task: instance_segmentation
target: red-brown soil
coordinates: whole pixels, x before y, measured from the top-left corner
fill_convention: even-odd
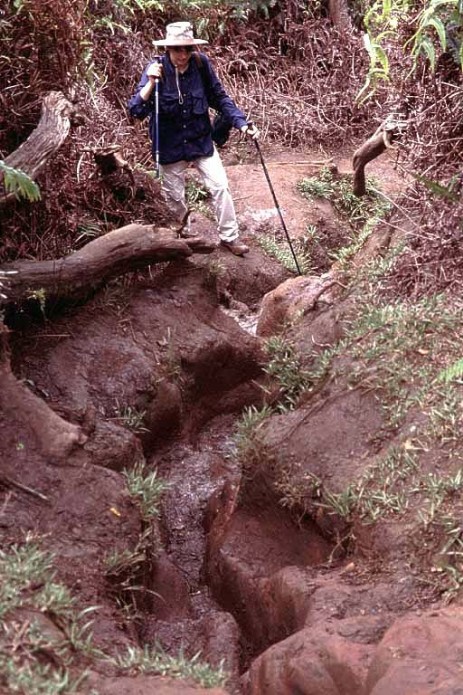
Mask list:
[[[401,536],[391,526],[382,538],[369,538],[347,558],[342,523],[328,515],[298,517],[277,503],[272,487],[274,470],[271,466],[252,481],[245,480],[235,455],[235,426],[245,406],[261,407],[265,400],[262,339],[242,328],[256,322],[262,298],[293,275],[263,253],[256,238],[280,226],[260,163],[232,165],[228,156],[230,183],[251,252],[242,260],[219,249],[209,256],[160,266],[113,282],[86,304],[38,323],[24,317],[10,335],[14,373],[24,384],[64,419],[81,426],[88,440],[64,462],[52,462],[43,452],[37,432],[15,412],[3,411],[0,423],[1,474],[5,480],[0,492],[2,547],[23,542],[28,533],[53,554],[58,577],[71,589],[79,608],[98,605],[93,624],[94,644],[109,655],[122,651],[129,645],[160,644],[170,653],[197,654],[216,667],[222,661],[231,674],[227,692],[266,695],[289,693],[348,695],[387,695],[415,692],[403,685],[410,677],[410,658],[402,663],[402,676],[391,666],[388,649],[414,650],[413,644],[404,646],[400,625],[387,632],[399,616],[430,606],[436,597],[399,564],[382,564],[378,549],[383,543],[383,557],[393,557]],[[263,431],[265,447],[272,452],[272,461],[304,461],[304,471],[330,481],[333,490],[342,490],[380,446],[383,422],[373,396],[356,391],[340,392],[326,388],[315,408],[309,403],[289,414],[271,417]],[[144,584],[133,615],[120,609],[120,589],[108,574],[105,559],[110,551],[134,550],[144,529],[137,506],[129,496],[122,471],[142,461],[168,482],[151,548],[139,578]],[[322,161],[334,162],[342,173],[348,170],[350,158],[315,154],[268,153],[269,172],[290,233],[296,237],[309,225],[323,221],[323,229],[339,243],[344,237],[340,222],[326,203],[309,204],[295,189],[299,178],[315,175]],[[92,675],[80,693],[187,693],[201,690],[152,676],[123,677],[101,661],[88,664]],[[388,155],[370,166],[390,197],[403,185]],[[439,669],[446,670],[446,689],[432,690],[423,685],[419,693],[457,693],[454,653],[439,662]],[[436,619],[438,639],[445,641],[446,620],[457,633],[463,619],[459,610]],[[213,222],[198,214],[194,225],[203,236],[215,238]],[[131,428],[127,413],[140,413],[143,430]],[[326,325],[318,336],[335,336],[334,322],[325,317]],[[44,497],[8,485],[7,480],[19,481]],[[302,329],[293,339],[301,346],[307,336]],[[386,632],[386,647],[376,648]],[[420,616],[412,617],[420,631]]]

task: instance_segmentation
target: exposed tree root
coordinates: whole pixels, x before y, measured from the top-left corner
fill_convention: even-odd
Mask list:
[[[65,462],[73,449],[77,446],[84,444],[87,438],[83,433],[80,427],[64,420],[52,410],[45,402],[35,395],[15,377],[11,370],[7,342],[8,331],[0,322],[0,417],[13,421],[22,428],[32,433],[41,454],[53,463]]]

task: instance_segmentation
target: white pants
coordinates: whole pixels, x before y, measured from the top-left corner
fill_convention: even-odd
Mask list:
[[[234,204],[229,188],[227,174],[218,153],[214,145],[214,154],[210,157],[202,157],[191,162],[183,161],[161,165],[160,170],[162,177],[162,188],[164,197],[168,205],[178,220],[182,220],[188,211],[185,198],[185,173],[190,163],[197,169],[205,186],[211,195],[214,209],[218,224],[218,233],[221,240],[230,241],[238,238],[239,231]]]

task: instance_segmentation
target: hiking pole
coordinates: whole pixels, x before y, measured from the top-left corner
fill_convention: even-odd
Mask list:
[[[298,274],[302,275],[292,243],[280,208],[273,188],[267,168],[264,160],[258,140],[254,138],[254,142],[269,186],[278,213],[281,221],[282,226],[286,236],[295,264]]]
[[[155,79],[155,170],[156,178],[160,179],[160,166],[159,135],[159,79],[157,76]],[[155,56],[153,60],[160,64],[161,60],[160,56]]]

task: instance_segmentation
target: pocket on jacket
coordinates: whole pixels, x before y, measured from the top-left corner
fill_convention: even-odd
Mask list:
[[[201,115],[207,113],[209,108],[207,100],[203,93],[193,93],[192,98],[192,111],[194,115]]]
[[[178,100],[178,96],[174,97],[167,96],[163,96],[160,100],[160,112],[165,116],[172,118],[178,118],[180,115],[180,111],[181,107]]]

